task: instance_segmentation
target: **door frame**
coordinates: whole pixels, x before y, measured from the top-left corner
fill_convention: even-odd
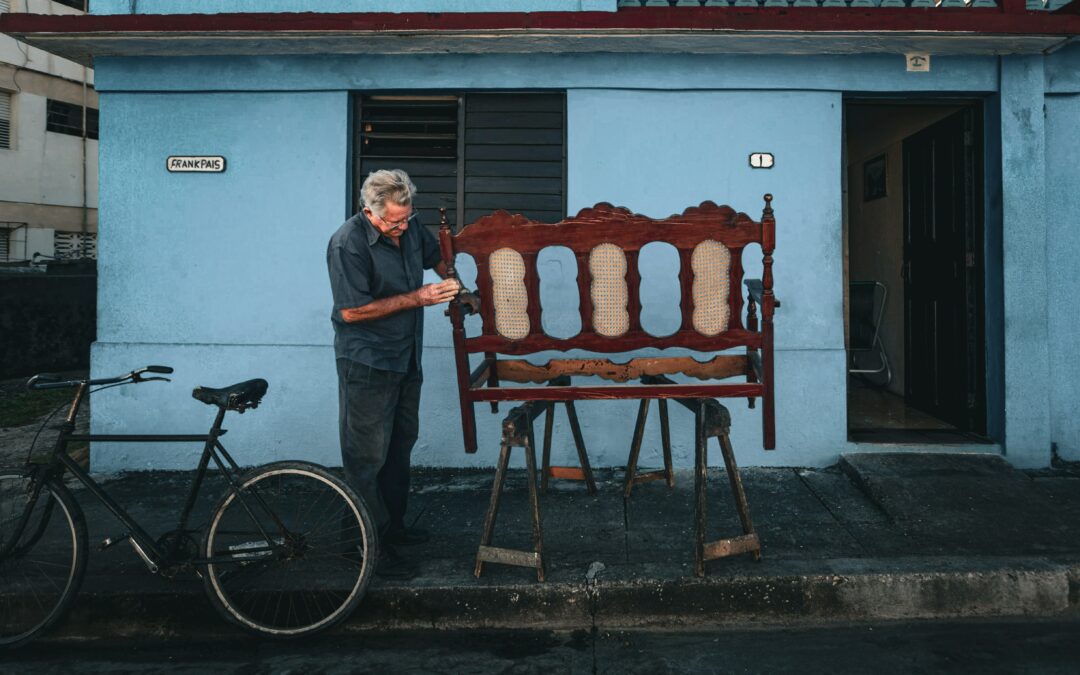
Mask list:
[[[988,381],[1003,375],[1004,341],[996,334],[1004,330],[999,319],[1003,316],[1003,270],[1001,266],[1002,228],[1001,220],[1000,125],[993,102],[996,93],[971,96],[927,96],[924,92],[908,94],[892,92],[888,93],[846,93],[843,98],[842,133],[843,229],[844,322],[848,321],[849,303],[847,288],[850,278],[848,260],[850,231],[848,226],[849,208],[847,177],[849,160],[847,153],[848,109],[850,105],[877,105],[895,107],[926,105],[956,105],[972,111],[970,171],[969,208],[971,225],[969,233],[973,240],[967,248],[975,253],[975,271],[970,279],[974,287],[965,289],[975,305],[976,354],[968,358],[975,372],[968,374],[976,389],[975,412],[969,442],[1002,442],[1004,413],[1001,383]]]

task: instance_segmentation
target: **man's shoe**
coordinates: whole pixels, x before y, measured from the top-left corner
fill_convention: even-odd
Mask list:
[[[384,579],[407,580],[414,578],[418,574],[415,566],[400,555],[392,546],[384,544],[381,549],[378,561],[375,570],[376,575]]]
[[[421,528],[411,527],[391,529],[382,537],[382,541],[392,545],[407,546],[427,543],[430,539],[430,535],[428,531]]]

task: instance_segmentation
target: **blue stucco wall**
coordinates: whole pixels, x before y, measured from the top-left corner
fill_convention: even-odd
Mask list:
[[[91,0],[90,9],[91,14],[186,14],[191,13],[210,14],[232,12],[433,12],[525,12],[548,11],[615,11],[618,0],[320,0],[316,3],[309,0],[205,0],[177,2],[177,0]]]
[[[108,223],[100,235],[98,340],[92,352],[92,370],[117,374],[148,363],[163,363],[177,368],[175,383],[112,390],[96,396],[92,425],[95,430],[191,430],[208,425],[208,409],[187,396],[195,385],[221,386],[252,377],[266,377],[274,386],[265,406],[234,423],[236,444],[252,448],[245,459],[274,458],[283,444],[291,454],[328,461],[325,421],[314,412],[331,406],[324,385],[333,375],[332,361],[326,358],[330,334],[325,288],[325,241],[342,219],[345,205],[347,150],[346,93],[137,95],[102,94],[101,136],[107,140],[99,155],[101,171],[110,177],[101,190],[101,219]],[[95,448],[97,468],[190,467],[198,448],[141,448],[108,444]],[[229,160],[225,174],[168,174],[163,161],[170,154],[221,154]],[[295,447],[306,431],[315,431],[318,441],[300,451]],[[318,419],[320,429],[305,426]]]
[[[1080,266],[1077,262],[1080,249],[1080,192],[1077,188],[1077,175],[1080,159],[1080,92],[1074,94],[1047,96],[1046,104],[1047,237],[1048,299],[1051,364],[1051,439],[1057,446],[1059,455],[1065,460],[1080,461],[1080,362],[1075,356],[1080,334],[1080,313],[1076,305],[1077,291],[1080,287]]]
[[[353,56],[213,59],[98,59],[97,82],[102,94],[101,311],[93,361],[94,375],[116,374],[145,363],[162,362],[177,368],[177,382],[104,391],[93,406],[94,431],[188,432],[208,424],[209,410],[186,396],[194,384],[218,386],[248,377],[265,376],[272,384],[264,407],[233,422],[227,444],[245,463],[294,456],[337,464],[336,397],[323,255],[326,239],[346,215],[348,90],[427,89],[566,88],[568,113],[568,200],[571,211],[599,200],[613,201],[658,217],[705,199],[717,199],[757,216],[766,190],[777,194],[776,288],[784,304],[777,317],[778,451],[761,451],[759,413],[734,402],[734,439],[742,464],[827,465],[855,447],[846,441],[840,160],[842,96],[900,92],[983,98],[1001,119],[988,133],[988,156],[1002,156],[1000,210],[1008,281],[1000,312],[1006,356],[1005,429],[1009,459],[1025,465],[1045,465],[1049,458],[1050,414],[1017,378],[1017,369],[1049,371],[1045,259],[1046,223],[1031,232],[1031,201],[1056,198],[1040,175],[1059,156],[1044,150],[1052,134],[1075,136],[1065,121],[1041,120],[1043,85],[1062,70],[1056,64],[967,57],[935,58],[931,74],[907,74],[899,55],[786,57],[597,54],[593,55]],[[418,464],[491,465],[499,418],[479,409],[481,452],[470,457],[461,452],[449,330],[440,308],[429,309],[425,350],[424,429],[413,456]],[[629,442],[632,403],[595,402],[584,417],[589,452],[598,466],[623,464]],[[95,469],[189,466],[199,448],[150,450],[108,445],[94,448]],[[164,172],[164,156],[182,153],[224,154],[230,169],[221,176],[177,176]],[[545,292],[571,294],[571,287],[547,274],[560,268],[556,256],[542,261]],[[643,274],[670,275],[670,257],[660,250],[643,257]],[[773,171],[751,171],[745,157],[751,151],[775,152],[778,164]],[[561,419],[556,431],[556,462],[571,457],[571,445]],[[676,462],[689,465],[689,439],[677,423]],[[1076,179],[1075,161],[1064,156],[1061,170]],[[1045,328],[1025,325],[1035,306]],[[663,300],[655,298],[655,321],[663,322]],[[544,325],[567,329],[557,315]]]
[[[843,345],[840,164],[841,96],[838,92],[648,92],[629,90],[575,90],[568,92],[568,206],[571,211],[606,200],[658,218],[708,199],[723,201],[758,218],[764,192],[775,192],[778,226],[774,281],[783,306],[777,315],[777,407],[784,412],[777,429],[780,451],[767,453],[761,449],[760,411],[732,401],[733,437],[743,462],[757,465],[823,463],[847,443]],[[631,428],[620,420],[633,419],[635,402],[608,405],[617,412],[598,438],[608,438],[607,464],[625,463]],[[692,464],[689,415],[675,411],[674,436],[683,466]],[[777,168],[767,171],[749,169],[746,158],[754,151],[774,152]],[[760,247],[752,247],[745,255],[748,276],[760,276]],[[800,110],[801,125],[789,124],[790,110]],[[665,274],[658,261],[644,261],[658,274]],[[662,305],[662,298],[644,298],[643,305]],[[666,276],[677,274],[677,263],[671,259]],[[658,429],[646,437],[658,439]]]
[[[1005,322],[1005,417],[1006,451],[1010,461],[1020,466],[1046,466],[1050,458],[1049,361],[1046,247],[1047,243],[1044,104],[1045,79],[1044,62],[1042,56],[1009,56],[1001,59],[1001,131],[1002,135],[1004,288]]]
[[[283,91],[399,89],[405,84],[415,89],[558,88],[603,88],[657,90],[799,90],[874,93],[908,92],[941,95],[950,93],[988,94],[998,91],[999,64],[996,58],[963,57],[934,57],[931,73],[907,73],[902,55],[830,56],[796,57],[778,56],[663,54],[541,54],[447,55],[244,57],[213,59],[192,57],[147,59],[102,57],[95,60],[95,86],[102,91]]]

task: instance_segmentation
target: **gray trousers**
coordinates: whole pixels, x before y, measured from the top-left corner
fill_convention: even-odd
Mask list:
[[[411,451],[418,436],[419,420],[418,413],[422,380],[412,358],[408,374],[377,369],[348,359],[338,359],[340,444],[346,479],[367,503],[380,531],[403,528],[410,483],[410,467]]]

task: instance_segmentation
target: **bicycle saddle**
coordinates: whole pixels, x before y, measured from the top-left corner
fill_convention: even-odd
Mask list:
[[[247,409],[257,407],[268,388],[268,382],[263,379],[253,379],[222,388],[196,387],[192,393],[193,398],[210,405],[214,405],[241,412]]]

